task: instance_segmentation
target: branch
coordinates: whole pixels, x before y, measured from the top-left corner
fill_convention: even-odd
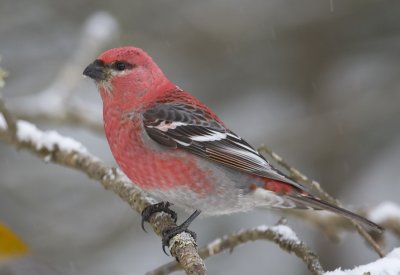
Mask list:
[[[68,167],[76,169],[86,174],[90,178],[95,180],[101,183],[105,189],[111,190],[115,193],[133,209],[139,213],[146,207],[156,202],[154,199],[145,194],[129,181],[125,175],[117,169],[106,166],[100,159],[89,153],[85,147],[80,143],[71,138],[62,136],[54,131],[49,131],[45,132],[36,128],[36,126],[28,122],[20,120],[16,121],[5,107],[4,103],[0,98],[0,139],[28,151],[45,160]],[[181,233],[171,239],[169,248],[172,256],[176,257],[187,274],[206,274],[206,269],[203,261],[198,254],[195,241],[186,233]],[[176,226],[172,218],[167,214],[162,212],[151,216],[149,222],[156,234],[160,236],[163,231]],[[10,131],[15,128],[15,135]]]
[[[246,230],[217,239],[213,241],[199,251],[200,256],[204,259],[212,256],[227,250],[232,252],[235,247],[250,241],[265,240],[271,241],[279,245],[284,250],[290,253],[294,253],[298,257],[306,264],[309,271],[313,274],[318,275],[324,273],[324,271],[320,263],[316,254],[308,248],[304,242],[300,241],[291,228],[285,225],[278,225],[271,227],[262,225],[255,228]],[[175,262],[170,262],[145,275],[165,275],[180,270],[179,264]]]
[[[309,186],[313,189],[316,190],[321,197],[331,203],[340,207],[342,207],[341,202],[330,195],[325,191],[322,188],[318,182],[310,179],[299,171],[299,170],[293,167],[283,160],[283,158],[278,155],[265,145],[262,145],[258,150],[261,152],[265,152],[271,156],[278,164],[284,168],[289,172],[291,177],[300,182],[302,182]],[[383,250],[380,246],[364,228],[353,220],[349,220],[364,239],[375,251],[382,258],[385,254]]]

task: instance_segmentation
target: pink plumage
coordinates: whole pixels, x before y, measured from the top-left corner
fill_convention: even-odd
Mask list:
[[[372,229],[381,230],[379,226],[366,219],[344,209],[332,205],[313,196],[301,185],[295,182],[270,165],[265,158],[243,139],[227,128],[219,118],[206,106],[193,96],[179,88],[168,79],[149,55],[142,50],[134,47],[124,47],[109,50],[100,55],[98,59],[87,67],[84,74],[96,80],[103,102],[104,129],[112,152],[120,168],[134,183],[147,192],[172,203],[189,211],[197,210],[206,215],[218,215],[250,210],[256,207],[299,208],[326,209],[355,220]]]

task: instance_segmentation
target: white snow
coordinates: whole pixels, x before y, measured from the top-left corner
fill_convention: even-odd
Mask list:
[[[3,115],[3,114],[0,113],[0,129],[5,130],[7,128],[7,124]]]
[[[62,136],[55,131],[48,131],[44,132],[39,130],[36,126],[26,121],[17,121],[17,132],[16,134],[19,141],[31,142],[36,145],[36,149],[40,150],[44,148],[48,150],[52,150],[57,147],[61,150],[69,152],[74,151],[86,154],[88,151],[82,144],[75,140],[71,138]]]
[[[266,231],[270,229],[270,227],[266,225],[260,225],[256,227],[256,230],[259,231]]]
[[[355,269],[343,270],[339,268],[333,271],[329,271],[324,273],[324,275],[360,275],[364,274],[375,275],[400,275],[400,248],[395,248],[388,254],[383,258],[377,260],[377,261],[353,268]]]
[[[290,241],[294,243],[300,243],[300,241],[297,236],[295,232],[289,227],[285,225],[277,225],[270,228],[273,231],[281,235],[280,239],[283,240]]]
[[[377,207],[376,207],[369,213],[368,218],[375,222],[376,223],[382,223],[389,219],[399,219],[400,221],[400,206],[392,202],[388,201],[380,203]]]
[[[296,243],[300,243],[300,241],[297,236],[295,232],[289,227],[285,225],[278,225],[270,227],[265,225],[259,225],[261,226],[257,226],[256,229],[258,231],[265,231],[269,230],[273,231],[279,235],[280,235],[280,240],[289,241]]]

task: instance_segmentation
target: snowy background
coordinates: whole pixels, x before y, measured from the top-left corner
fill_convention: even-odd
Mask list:
[[[351,209],[374,207],[385,200],[400,203],[400,182],[398,171],[400,163],[400,3],[396,1],[295,0],[287,1],[244,0],[168,1],[140,0],[97,1],[2,0],[0,4],[0,46],[1,64],[10,74],[3,92],[5,99],[11,103],[25,95],[34,94],[47,89],[69,61],[79,68],[66,73],[72,80],[57,89],[71,88],[75,95],[94,107],[94,117],[101,114],[101,102],[92,81],[80,79],[86,62],[83,58],[93,58],[106,48],[123,45],[136,45],[146,50],[158,63],[170,79],[199,98],[217,112],[227,125],[255,146],[265,143],[308,176],[321,182],[324,188]],[[29,245],[34,258],[70,275],[81,274],[141,274],[171,260],[163,254],[159,238],[140,230],[140,217],[112,193],[104,190],[81,173],[43,162],[25,152],[20,152],[0,142],[0,222],[8,225]],[[238,248],[231,254],[222,254],[205,261],[210,274],[264,274],[309,274],[302,262],[270,243],[256,242]],[[338,267],[348,268],[377,260],[377,256],[356,233],[346,234],[341,243],[332,243],[314,227],[291,217],[288,225],[319,254],[323,267],[330,271]],[[274,225],[281,215],[273,211],[256,211],[250,213],[198,220],[193,223],[192,229],[198,233],[200,246],[228,233],[262,224]],[[101,44],[100,48],[91,45],[91,51],[82,57],[76,54],[81,42],[84,22],[96,11],[106,11],[112,15],[120,27],[109,25],[111,42]],[[35,121],[43,129],[55,129],[82,142],[87,148],[110,164],[114,163],[103,135],[80,127]],[[388,234],[386,240],[386,253],[400,245],[399,240]],[[48,94],[43,108],[58,108],[63,105]],[[28,104],[23,107],[28,110],[35,107]],[[93,30],[101,36],[101,28]]]

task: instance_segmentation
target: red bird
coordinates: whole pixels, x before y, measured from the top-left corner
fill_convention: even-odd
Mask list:
[[[194,213],[183,224],[165,233],[164,246],[174,234],[185,231],[193,219],[201,213],[205,215],[220,215],[248,211],[256,207],[291,208],[320,209],[328,210],[353,220],[373,230],[382,231],[381,227],[366,219],[351,212],[328,203],[308,193],[304,186],[300,185],[269,164],[267,160],[242,138],[227,128],[215,113],[197,99],[171,82],[147,53],[136,47],[124,47],[107,50],[84,70],[83,74],[95,80],[103,101],[103,113],[105,133],[115,160],[126,175],[142,189],[166,202],[146,209],[143,214],[143,221],[147,220],[152,213],[159,211],[167,211],[176,219],[175,213],[168,208],[170,202]]]

